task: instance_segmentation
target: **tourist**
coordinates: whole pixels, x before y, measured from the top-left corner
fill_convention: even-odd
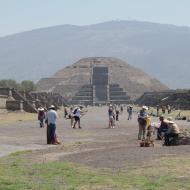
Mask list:
[[[48,110],[47,114],[46,114],[47,130],[47,144],[59,144],[58,140],[57,142],[56,129],[56,121],[58,118],[57,111],[56,113],[55,106],[53,105],[51,105]]]
[[[168,131],[168,123],[165,122],[164,117],[165,116],[160,116],[159,121],[160,119],[160,126],[157,130],[157,140],[162,140],[162,139],[167,131]]]
[[[180,130],[177,124],[173,121],[172,122],[172,118],[168,118],[168,119],[164,121],[168,124],[169,127],[167,132],[165,133],[164,138],[165,140],[164,145],[168,146],[173,145],[174,145],[176,138],[177,139],[180,132]],[[173,143],[171,142],[173,141]]]
[[[121,114],[123,113],[123,106],[122,104],[120,108]]]
[[[115,116],[114,112],[113,107],[111,104],[108,109],[109,125],[109,128],[114,128],[115,122]]]
[[[86,112],[88,111],[82,111],[83,107],[81,106],[76,108],[75,108],[73,112],[74,120],[73,129],[75,129],[77,122],[78,124],[78,128],[81,129],[82,128],[80,124],[80,119],[85,113]]]
[[[120,114],[118,107],[116,109],[116,121],[119,121],[119,112]]]
[[[128,120],[131,120],[132,118],[133,107],[132,106],[128,106],[127,108],[128,116]]]
[[[68,115],[68,112],[66,107],[64,107],[64,118],[66,119]]]
[[[71,129],[73,126],[74,120],[73,107],[71,107],[69,113],[69,118],[71,121]]]
[[[45,115],[45,111],[43,107],[41,105],[38,109],[38,119],[40,123],[40,128],[43,128],[44,126]]]
[[[146,110],[148,110],[148,107],[144,106],[142,106],[142,109],[141,109],[139,114],[138,117],[139,130],[138,135],[138,140],[141,140],[143,136],[143,139],[145,139],[146,130],[147,120],[146,122],[147,117],[147,113]]]
[[[171,106],[169,105],[167,105],[167,110],[169,115],[171,112]]]
[[[162,107],[162,114],[165,114],[166,108],[166,106],[162,105],[161,109]]]

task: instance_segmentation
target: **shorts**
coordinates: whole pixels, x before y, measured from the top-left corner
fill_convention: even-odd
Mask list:
[[[80,121],[80,118],[76,116],[74,116],[75,121]]]

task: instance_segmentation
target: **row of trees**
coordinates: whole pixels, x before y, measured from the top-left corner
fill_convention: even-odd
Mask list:
[[[7,80],[0,80],[0,88],[14,88],[18,90],[33,91],[36,89],[36,86],[34,82],[29,80],[24,80],[20,83],[18,83],[14,80],[10,79],[5,79]]]

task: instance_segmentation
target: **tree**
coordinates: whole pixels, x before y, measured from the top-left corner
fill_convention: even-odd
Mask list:
[[[28,91],[32,91],[36,89],[36,86],[33,81],[27,80],[23,80],[25,81],[22,81],[20,85],[22,91],[23,90]]]
[[[4,80],[0,80],[0,87],[3,88],[18,88],[19,87],[19,83],[18,85],[15,80],[10,79],[6,79]]]

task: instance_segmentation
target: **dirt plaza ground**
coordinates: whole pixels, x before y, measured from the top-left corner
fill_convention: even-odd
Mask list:
[[[70,120],[63,117],[63,113],[59,111],[59,119],[57,125],[57,134],[63,145],[46,145],[46,128],[39,128],[39,124],[37,120],[24,121],[20,120],[13,123],[1,124],[0,129],[0,157],[16,151],[25,150],[34,150],[34,159],[49,161],[60,160],[68,161],[98,168],[111,168],[116,170],[125,169],[132,166],[136,167],[150,161],[155,161],[160,158],[165,157],[185,156],[190,154],[189,146],[183,146],[163,147],[161,141],[155,141],[155,146],[145,148],[139,147],[139,142],[137,139],[138,128],[137,121],[137,114],[135,114],[132,120],[128,121],[126,109],[124,111],[121,115],[114,129],[108,129],[107,107],[90,107],[85,115],[81,119],[81,123],[82,129],[72,129],[70,126]],[[190,128],[190,123],[186,121],[177,121],[181,129],[182,128]],[[156,121],[159,119],[155,117],[151,119]]]

